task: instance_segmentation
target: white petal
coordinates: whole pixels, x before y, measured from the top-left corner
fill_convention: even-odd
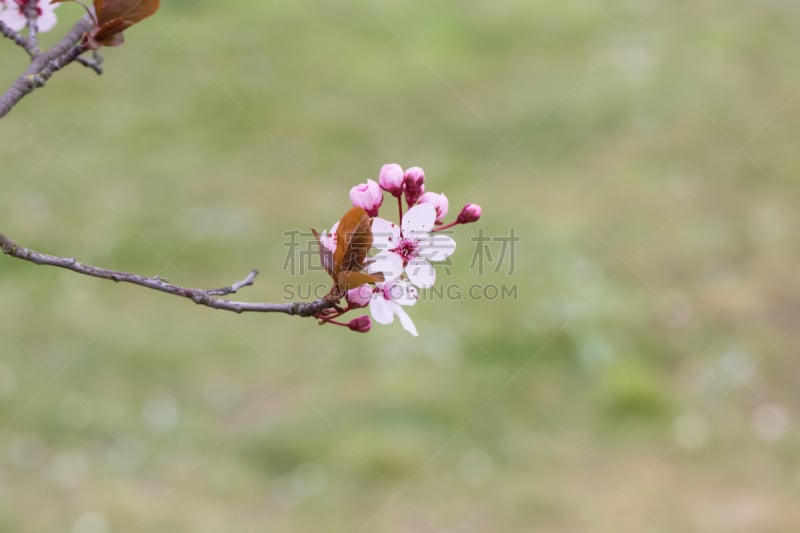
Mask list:
[[[0,12],[0,20],[15,31],[20,31],[27,25],[27,18],[21,13],[19,8],[15,5],[13,6],[8,6],[4,11]]]
[[[377,292],[373,297],[370,303],[370,313],[375,321],[381,324],[389,324],[393,322],[394,318],[393,308],[398,306],[385,298],[381,292]]]
[[[374,273],[382,272],[384,276],[384,280],[389,281],[397,278],[403,273],[403,261],[401,256],[393,252],[385,251],[381,251],[370,259],[374,261],[368,265],[368,273]]]
[[[428,260],[422,257],[418,257],[411,260],[407,265],[405,271],[410,282],[416,286],[423,289],[433,286],[436,277],[434,268],[428,261]]]
[[[330,251],[333,252],[335,251],[337,244],[336,232],[339,224],[338,220],[332,227],[330,231],[324,230],[320,235],[320,241],[323,246]]]
[[[59,5],[57,4],[50,4],[46,0],[45,3],[41,5],[42,13],[37,20],[38,28],[40,32],[48,32],[57,24],[57,18],[53,10]]]
[[[413,322],[407,313],[401,306],[395,305],[394,311],[397,315],[400,321],[403,328],[414,336],[418,336],[417,330]]]
[[[390,292],[393,300],[400,305],[409,306],[413,305],[418,301],[419,295],[417,289],[412,284],[405,280],[398,280]]]
[[[382,250],[386,250],[397,247],[400,238],[400,229],[397,224],[382,218],[375,217],[372,222],[373,244],[374,247]]]
[[[420,243],[421,248],[419,254],[423,257],[431,261],[441,261],[452,255],[456,247],[456,241],[447,235],[433,233],[427,240]]]
[[[424,238],[433,229],[436,216],[435,208],[430,204],[419,204],[414,206],[403,215],[402,228],[403,237],[408,238],[414,238],[415,236],[420,239]]]

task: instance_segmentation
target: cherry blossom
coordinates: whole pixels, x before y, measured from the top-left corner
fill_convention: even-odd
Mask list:
[[[330,231],[324,229],[320,236],[320,242],[328,251],[334,252],[336,248],[338,238],[337,235],[337,231],[339,224],[338,220],[336,223],[332,225]]]
[[[473,203],[466,204],[455,219],[445,224],[450,202],[444,193],[425,192],[425,173],[421,167],[412,167],[404,170],[399,164],[385,164],[380,170],[377,183],[371,179],[350,189],[350,199],[354,207],[329,229],[316,235],[319,241],[322,264],[335,282],[326,298],[337,300],[335,305],[314,315],[320,323],[343,326],[357,332],[371,331],[373,321],[380,324],[391,324],[397,316],[404,329],[417,337],[418,331],[404,308],[415,304],[419,298],[418,289],[428,289],[434,285],[436,273],[432,263],[445,260],[455,252],[456,241],[442,232],[457,225],[477,221],[481,215],[481,207]],[[398,222],[378,217],[378,209],[383,203],[383,191],[389,192],[396,202]],[[339,239],[338,230],[343,227],[354,228],[359,225],[365,245],[358,250],[346,236]],[[372,320],[366,315],[344,322],[340,318],[348,312],[369,306]],[[358,262],[350,264],[351,268],[342,271],[340,263],[356,252],[361,254]],[[373,256],[367,256],[369,242],[376,251]],[[342,299],[346,300],[346,306],[340,304]]]
[[[25,13],[26,0],[6,0],[0,2],[0,22],[4,23],[14,31],[20,31],[27,26],[27,17]],[[37,20],[38,32],[46,32],[51,30],[55,26],[57,19],[54,11],[60,4],[52,4],[47,0],[38,0],[36,7],[38,15]]]
[[[338,221],[331,227],[330,231],[324,230],[319,234],[320,256],[322,265],[326,272],[331,273],[333,272],[333,254],[336,249],[338,239],[337,232],[339,223]]]
[[[373,246],[379,250],[369,267],[370,273],[382,272],[386,280],[398,279],[404,271],[410,282],[420,288],[430,288],[435,282],[435,270],[429,261],[443,261],[455,251],[456,243],[450,236],[432,233],[436,216],[436,211],[433,205],[427,203],[414,206],[405,213],[400,228],[397,224],[381,218],[374,218],[372,224]]]
[[[403,307],[415,305],[419,297],[417,290],[407,280],[394,280],[377,284],[370,303],[370,313],[376,322],[382,324],[389,324],[393,322],[396,315],[403,328],[414,336],[418,336],[417,330],[413,322]]]

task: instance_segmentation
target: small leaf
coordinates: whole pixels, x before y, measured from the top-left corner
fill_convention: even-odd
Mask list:
[[[370,284],[384,281],[383,273],[373,274],[369,274],[364,272],[348,271],[339,272],[336,280],[338,286],[341,290],[346,291],[360,286],[366,284]]]
[[[371,229],[371,219],[363,208],[353,207],[341,218],[337,231],[337,246],[333,256],[333,270],[337,277],[340,271],[362,271],[366,265],[366,256],[372,246],[373,240]]]
[[[338,223],[336,233],[336,249],[332,252],[322,244],[320,235],[314,228],[310,229],[318,242],[321,261],[325,269],[334,281],[334,294],[337,290],[344,291],[366,284],[376,283],[384,280],[383,273],[370,274],[363,271],[369,262],[366,255],[372,247],[373,237],[371,229],[372,220],[363,208],[353,207],[344,215]]]
[[[132,25],[154,14],[158,9],[160,4],[159,0],[94,0],[94,6],[97,17],[98,25],[102,26],[107,22],[117,19],[121,19],[128,22]]]
[[[59,3],[69,1],[75,1],[83,6],[95,22],[95,27],[88,33],[87,37],[90,48],[97,49],[103,46],[117,46],[124,43],[122,32],[144,19],[154,14],[160,6],[160,0],[94,0],[94,13],[78,0],[50,0],[50,3]]]
[[[122,32],[134,24],[133,22],[127,21],[120,18],[117,18],[100,25],[89,33],[89,37],[92,42],[92,48],[99,48],[99,46],[118,46],[124,43]]]

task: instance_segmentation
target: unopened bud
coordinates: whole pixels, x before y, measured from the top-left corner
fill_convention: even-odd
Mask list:
[[[463,207],[457,218],[457,223],[464,224],[474,222],[480,219],[482,212],[482,208],[478,205],[473,203],[469,203]]]
[[[379,183],[381,188],[396,197],[400,197],[402,195],[404,183],[404,172],[401,166],[397,164],[385,164],[381,169],[379,175]]]
[[[372,288],[369,284],[365,284],[346,291],[346,299],[351,308],[362,308],[367,306],[371,300],[373,292]]]
[[[434,206],[436,213],[435,222],[440,225],[448,212],[449,204],[447,197],[443,194],[428,192],[423,193],[418,200],[418,204],[429,203]]]
[[[372,217],[377,216],[379,207],[381,206],[383,199],[382,192],[378,184],[374,181],[370,179],[366,182],[353,187],[350,192],[350,198],[353,206],[362,208]]]
[[[353,331],[360,332],[364,333],[370,331],[371,327],[371,320],[369,316],[365,315],[353,319],[348,323],[348,327]]]
[[[415,205],[423,193],[425,188],[424,185],[425,175],[423,169],[419,167],[413,167],[406,170],[404,176],[405,197],[408,207]]]

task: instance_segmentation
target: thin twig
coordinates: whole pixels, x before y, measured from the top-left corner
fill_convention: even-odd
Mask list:
[[[29,40],[20,33],[14,30],[1,21],[0,22],[0,34],[9,39],[22,48],[31,56],[34,56],[38,51],[37,47],[33,46]]]
[[[227,287],[205,291],[210,295],[226,295],[235,293],[247,286],[252,286],[256,277],[260,273],[255,269],[250,272],[246,278]]]
[[[85,275],[117,282],[129,283],[191,300],[197,304],[220,310],[236,312],[282,313],[304,317],[315,316],[327,309],[335,307],[338,301],[331,298],[324,298],[311,302],[265,303],[233,301],[214,297],[218,295],[232,294],[245,287],[253,284],[258,272],[253,270],[246,278],[227,287],[210,290],[183,287],[172,284],[158,276],[150,277],[119,271],[110,270],[81,263],[74,258],[61,257],[41,253],[20,246],[13,240],[0,232],[0,249],[6,255],[39,265],[54,266]]]
[[[75,60],[82,65],[95,71],[99,75],[103,75],[103,69],[102,65],[103,61],[103,58],[98,51],[94,50],[91,59],[84,57],[79,57]]]
[[[53,74],[78,58],[85,50],[82,43],[83,36],[94,26],[88,15],[78,21],[62,40],[48,51],[35,55],[30,65],[22,75],[18,77],[12,85],[0,98],[0,118],[4,117],[22,98],[37,88],[42,87]]]
[[[34,51],[34,55],[39,52],[38,41],[38,8],[37,6],[38,0],[27,0],[24,10],[27,20],[28,35],[27,37],[31,47]]]

